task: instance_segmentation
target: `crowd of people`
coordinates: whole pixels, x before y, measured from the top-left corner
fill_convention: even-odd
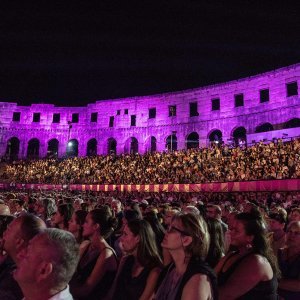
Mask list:
[[[195,183],[241,181],[300,178],[300,139],[283,143],[281,139],[268,144],[258,143],[249,147],[243,147],[231,148],[226,145],[215,144],[215,146],[208,148],[197,148],[170,152],[139,154],[129,154],[86,157],[74,157],[61,160],[55,159],[45,159],[30,161],[17,161],[4,166],[0,175],[0,182],[19,183],[79,184],[144,184]]]
[[[46,191],[2,191],[0,195],[0,299],[124,299],[155,299],[159,300],[186,299],[215,299],[300,299],[300,192],[220,193],[149,193]]]

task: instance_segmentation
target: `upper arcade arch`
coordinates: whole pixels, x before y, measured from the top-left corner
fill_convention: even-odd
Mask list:
[[[256,127],[255,132],[256,133],[260,133],[264,132],[273,131],[274,129],[273,125],[270,123],[265,123],[263,124],[262,124]]]
[[[300,127],[300,118],[294,118],[292,119],[291,119],[284,124],[284,128],[286,129],[291,128],[295,128]]]

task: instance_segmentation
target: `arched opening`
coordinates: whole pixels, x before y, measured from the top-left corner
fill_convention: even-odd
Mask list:
[[[237,146],[244,146],[246,143],[246,129],[243,127],[238,127],[233,131],[232,136],[234,141],[234,145]]]
[[[169,151],[177,151],[177,138],[176,133],[172,133],[172,135],[168,136],[166,140],[166,149]]]
[[[216,129],[217,130],[214,130],[210,133],[208,137],[210,144],[211,146],[214,142],[214,144],[220,144],[218,145],[222,144],[222,132],[220,130]]]
[[[110,138],[109,137],[108,142],[107,154],[116,154],[117,147],[117,143],[115,139],[114,138]]]
[[[156,152],[157,146],[157,141],[155,137],[153,136],[152,136],[147,139],[145,145],[146,143],[145,152],[149,152],[151,153]]]
[[[127,139],[126,143],[125,141],[124,153],[129,154],[127,153],[133,154],[137,154],[138,152],[138,140],[134,137],[130,137],[132,138]]]
[[[76,139],[73,139],[69,140],[69,141],[67,145],[66,156],[69,157],[74,157],[78,156],[78,141]]]
[[[156,152],[157,147],[156,143],[157,145],[157,141],[155,137],[153,136],[151,136],[150,143],[150,151],[151,153]]]
[[[27,154],[27,158],[30,159],[38,159],[39,157],[39,151],[40,143],[38,139],[34,138],[28,142]]]
[[[54,138],[55,139],[52,139],[48,141],[47,154],[47,158],[57,158],[58,156],[59,141],[58,140]]]
[[[294,118],[290,120],[285,123],[284,128],[286,129],[291,128],[295,128],[300,127],[300,119],[298,118]]]
[[[194,132],[190,133],[187,137],[186,144],[186,148],[189,149],[195,148],[199,148],[199,137],[198,133]]]
[[[87,151],[86,155],[89,156],[96,156],[97,154],[97,141],[94,137],[93,139],[90,139],[87,144]]]
[[[265,123],[261,125],[256,127],[256,128],[255,132],[258,133],[264,132],[273,131],[273,129],[274,129],[272,124],[268,123]]]
[[[18,158],[19,150],[20,146],[20,142],[18,138],[17,137],[13,137],[9,139],[7,143],[6,153],[6,157],[11,161],[13,160],[17,160]]]

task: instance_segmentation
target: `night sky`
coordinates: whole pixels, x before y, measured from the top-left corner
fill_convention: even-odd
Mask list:
[[[116,1],[101,0],[96,2],[88,0],[84,1],[61,1],[59,6],[45,7],[40,1],[38,6],[30,6],[25,0],[23,4],[0,7],[0,101],[16,102],[23,105],[34,103],[51,103],[61,106],[82,106],[99,100],[144,95],[183,90],[241,78],[300,62],[300,18],[294,2],[281,1],[282,7],[271,1],[197,1],[188,0],[132,1],[128,0]]]

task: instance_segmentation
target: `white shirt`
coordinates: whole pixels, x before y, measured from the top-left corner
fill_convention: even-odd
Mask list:
[[[50,300],[73,300],[73,296],[71,294],[69,290],[69,286],[67,284],[67,287],[63,290],[49,298],[47,299]],[[23,300],[26,300],[26,297],[24,297]]]

